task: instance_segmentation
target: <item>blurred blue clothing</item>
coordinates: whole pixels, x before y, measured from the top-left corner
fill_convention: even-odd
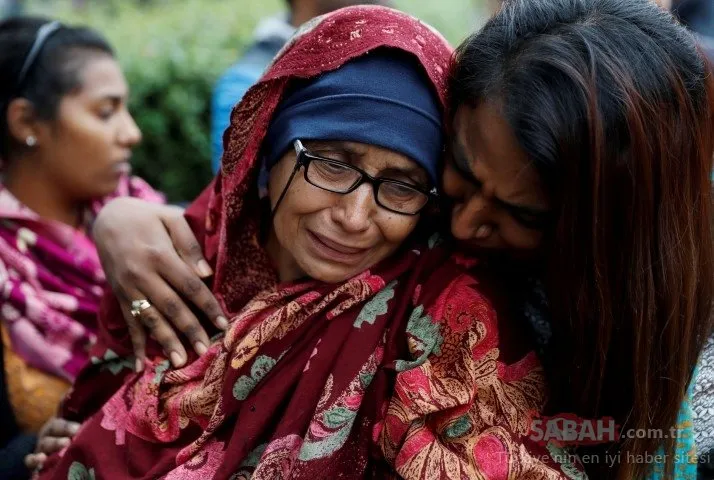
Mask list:
[[[214,174],[219,170],[223,147],[223,134],[230,123],[230,115],[233,108],[241,99],[246,92],[260,77],[267,68],[275,56],[294,33],[296,29],[289,23],[286,15],[264,19],[258,26],[254,34],[254,40],[239,61],[228,69],[217,82],[214,90],[212,102],[212,123],[211,128],[212,150],[212,167]]]
[[[699,36],[700,45],[701,45],[705,53],[713,63],[714,61],[714,36]]]
[[[698,34],[709,37],[714,37],[714,1],[710,0],[675,0],[673,8],[675,13],[685,25]]]
[[[685,25],[695,33],[704,51],[710,60],[714,61],[714,0],[675,0],[673,3],[673,12],[680,20]]]

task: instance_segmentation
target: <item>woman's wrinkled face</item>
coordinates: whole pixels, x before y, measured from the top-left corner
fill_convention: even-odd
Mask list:
[[[112,193],[117,187],[120,177],[130,172],[129,162],[132,148],[141,140],[141,133],[127,109],[128,87],[118,63],[107,54],[94,54],[87,60],[80,73],[80,88],[65,95],[60,102],[56,118],[43,127],[39,136],[40,167],[49,172],[49,176],[72,197],[79,200],[91,199]]]
[[[364,183],[351,193],[343,195],[326,191],[306,182],[303,166],[293,180],[274,217],[273,230],[281,252],[275,260],[283,282],[306,276],[332,284],[351,278],[390,256],[406,239],[416,227],[420,216],[394,213],[377,205],[372,184]],[[329,141],[331,142],[303,142],[305,146],[312,154],[348,163],[360,168],[373,177],[395,179],[428,189],[428,177],[425,171],[406,156],[380,147],[358,143]],[[269,196],[273,209],[295,166],[296,154],[291,149],[270,171]]]
[[[454,124],[456,135],[451,141],[443,179],[444,192],[454,200],[451,227],[453,235],[468,246],[478,249],[515,251],[520,254],[534,252],[540,245],[551,207],[540,182],[538,174],[519,145],[510,127],[496,105],[484,101],[476,107],[463,106],[457,111]]]

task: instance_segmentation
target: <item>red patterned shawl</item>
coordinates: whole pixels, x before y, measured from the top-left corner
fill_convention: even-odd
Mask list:
[[[444,102],[450,47],[435,31],[407,15],[381,7],[352,7],[312,22],[284,49],[262,80],[235,109],[226,136],[223,172],[187,213],[216,271],[214,291],[232,316],[230,331],[218,336],[206,355],[175,371],[157,350],[143,373],[132,373],[124,356],[130,353],[126,332],[116,311],[104,317],[102,341],[94,366],[84,371],[65,407],[65,414],[84,423],[72,445],[49,463],[41,478],[172,479],[240,479],[397,478],[415,479],[518,478],[545,479],[565,478],[560,467],[527,439],[532,413],[540,409],[545,400],[543,377],[534,353],[515,340],[516,330],[509,330],[508,347],[499,333],[504,322],[484,293],[487,288],[465,272],[464,262],[441,247],[438,235],[412,241],[395,255],[354,278],[337,285],[311,281],[280,285],[257,236],[260,217],[256,184],[258,151],[272,114],[290,78],[317,76],[377,47],[394,47],[416,55]]]

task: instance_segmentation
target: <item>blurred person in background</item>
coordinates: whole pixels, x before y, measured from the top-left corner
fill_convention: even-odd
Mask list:
[[[18,15],[23,11],[23,6],[20,0],[0,0],[0,17],[4,16],[8,17]]]
[[[229,68],[218,81],[214,90],[212,101],[211,139],[212,143],[212,167],[214,174],[218,172],[223,151],[223,134],[229,125],[232,108],[238,103],[249,88],[256,83],[275,56],[295,32],[297,27],[317,16],[351,5],[366,4],[377,4],[386,5],[392,2],[388,0],[287,0],[288,11],[262,20],[255,30],[253,43],[249,46],[238,62]]]
[[[697,34],[701,45],[709,57],[711,61],[714,61],[714,0],[672,0],[672,8],[674,13],[680,20],[680,21]]]
[[[126,107],[128,88],[110,45],[95,31],[38,18],[17,17],[0,22],[0,264],[0,348],[2,352],[0,380],[0,479],[26,478],[22,463],[24,456],[35,448],[35,434],[42,430],[46,452],[64,444],[59,438],[72,434],[77,427],[62,421],[52,421],[61,399],[78,372],[89,360],[88,350],[95,340],[98,326],[96,316],[105,281],[90,228],[102,204],[117,196],[133,196],[155,202],[163,199],[139,178],[129,178],[131,149],[141,140],[141,134]]]
[[[709,37],[714,37],[714,3],[710,0],[672,0],[672,9],[681,21],[693,31]]]

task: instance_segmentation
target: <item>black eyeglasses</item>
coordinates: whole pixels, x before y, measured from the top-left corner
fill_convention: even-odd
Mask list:
[[[20,71],[16,85],[16,88],[19,94],[31,68],[35,62],[48,38],[61,27],[61,22],[57,21],[53,21],[45,24],[39,28],[34,42],[26,58]]]
[[[416,215],[428,205],[429,201],[438,197],[436,187],[429,191],[418,186],[397,180],[385,178],[374,178],[359,168],[347,163],[312,154],[305,148],[300,140],[295,140],[294,145],[297,156],[297,168],[304,165],[304,177],[307,182],[316,187],[333,193],[348,194],[352,192],[365,182],[369,183],[373,186],[376,203],[381,207],[392,212],[405,215]]]

